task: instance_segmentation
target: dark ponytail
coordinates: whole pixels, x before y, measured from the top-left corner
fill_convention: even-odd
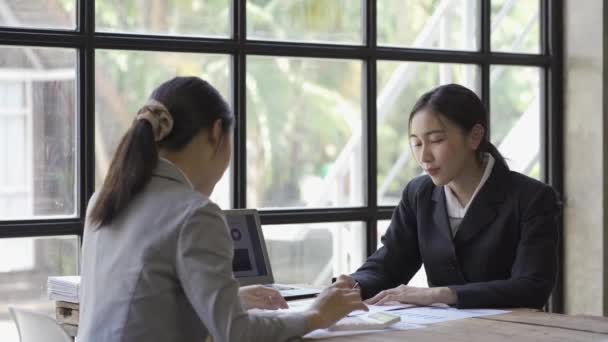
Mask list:
[[[446,117],[452,122],[460,127],[466,132],[470,132],[473,127],[477,124],[481,125],[484,129],[484,135],[480,144],[477,150],[477,159],[482,162],[484,153],[489,153],[497,162],[502,164],[508,168],[508,165],[502,155],[494,145],[489,141],[488,134],[488,112],[480,99],[474,92],[463,86],[456,84],[446,84],[438,87],[426,93],[420,97],[414,106],[410,114],[409,119],[410,124],[415,114],[422,110],[427,108]]]
[[[111,162],[108,172],[100,191],[95,205],[89,215],[91,220],[102,225],[109,223],[131,200],[147,183],[151,177],[158,160],[158,152],[151,124],[146,120],[135,120],[120,142]]]
[[[193,137],[203,129],[211,127],[216,120],[220,119],[224,133],[228,132],[232,127],[234,119],[229,107],[217,90],[205,81],[197,77],[177,77],[162,84],[151,94],[150,98],[162,104],[170,114],[173,119],[173,127],[169,134],[160,141],[156,142],[152,126],[148,120],[136,119],[123,137],[114,155],[106,177],[97,197],[94,205],[89,214],[89,219],[100,227],[109,223],[118,215],[145,186],[150,180],[158,161],[158,149],[162,147],[169,150],[179,150],[189,143]]]
[[[494,158],[496,162],[500,163],[508,169],[508,165],[503,155],[499,151],[496,146],[489,141],[486,137],[481,143],[477,151],[477,157],[479,161],[483,160],[483,153],[488,153]]]

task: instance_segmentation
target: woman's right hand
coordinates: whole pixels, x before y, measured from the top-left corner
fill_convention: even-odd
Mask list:
[[[351,289],[355,288],[357,283],[355,279],[352,276],[343,274],[336,278],[336,280],[330,287],[347,289]]]
[[[329,287],[320,293],[309,309],[308,314],[308,326],[310,331],[329,327],[352,311],[359,310],[368,311],[367,307],[362,301],[359,290],[355,289],[346,289],[333,287]]]

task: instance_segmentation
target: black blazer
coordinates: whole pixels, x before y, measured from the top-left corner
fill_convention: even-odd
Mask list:
[[[511,171],[497,160],[490,177],[475,196],[453,239],[447,214],[444,188],[433,184],[429,176],[420,176],[409,182],[403,192],[401,201],[395,210],[388,230],[382,238],[383,246],[372,255],[353,275],[361,286],[363,298],[368,298],[385,289],[408,283],[423,263],[425,267],[429,286],[447,286],[457,293],[459,308],[511,307],[542,307],[553,289],[557,268],[558,218],[562,208],[555,191],[545,184],[516,172]]]

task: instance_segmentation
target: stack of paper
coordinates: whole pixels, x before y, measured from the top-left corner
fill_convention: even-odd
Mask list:
[[[52,300],[59,301],[63,301],[73,303],[79,303],[79,294],[80,276],[57,276],[53,277],[48,277],[47,284],[47,290],[48,298]]]

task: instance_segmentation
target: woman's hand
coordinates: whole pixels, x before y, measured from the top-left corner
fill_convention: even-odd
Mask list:
[[[352,277],[348,275],[340,275],[333,284],[330,285],[330,287],[337,288],[347,289],[351,289],[355,288],[357,284],[356,280]]]
[[[392,289],[381,291],[375,296],[365,301],[367,304],[380,305],[390,302],[396,302],[426,306],[436,303],[453,304],[457,303],[457,296],[455,292],[447,287],[425,288],[421,288],[403,285],[401,285]]]
[[[261,309],[272,310],[283,309],[288,308],[287,302],[285,300],[277,290],[272,288],[260,285],[252,285],[248,286],[239,287],[239,296],[244,307],[247,310],[255,308]]]
[[[311,331],[316,329],[327,328],[351,312],[357,310],[361,310],[368,311],[367,306],[362,302],[359,290],[353,289],[345,289],[333,287],[329,287],[320,293],[307,312],[308,318],[308,327]]]

